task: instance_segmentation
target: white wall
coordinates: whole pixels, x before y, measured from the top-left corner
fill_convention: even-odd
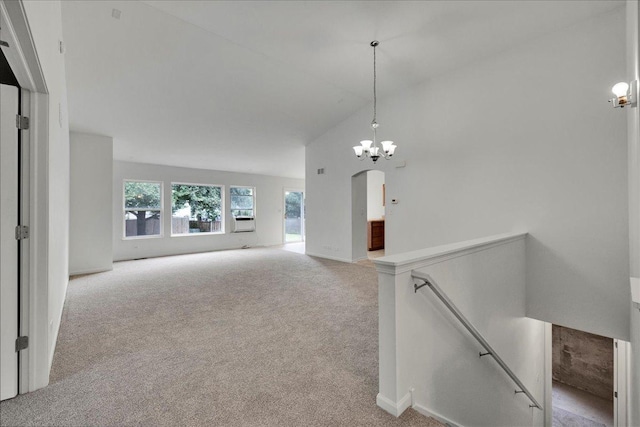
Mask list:
[[[48,272],[47,276],[48,290],[48,359],[50,368],[57,338],[68,281],[69,220],[69,133],[67,113],[67,93],[64,58],[59,49],[59,41],[63,39],[61,21],[61,1],[49,1],[45,2],[25,1],[24,5],[39,61],[44,75],[48,93],[48,144],[46,148],[48,159],[46,168],[48,186],[47,193],[48,207],[46,207],[48,214]],[[44,295],[37,295],[38,299],[45,298]]]
[[[383,196],[382,187],[385,182],[383,172],[376,170],[367,171],[367,216],[368,220],[375,220],[383,218],[385,214],[385,208],[383,205]]]
[[[479,359],[480,345],[427,286],[416,293],[413,288],[412,271],[428,274],[471,323],[484,337],[540,404],[544,406],[544,323],[525,317],[525,235],[505,235],[375,259],[379,275],[380,339],[380,395],[404,409],[411,401],[415,409],[428,415],[434,414],[458,425],[475,426],[510,426],[543,425],[544,413],[538,409],[530,410],[531,401],[523,394],[513,393],[518,387],[489,355]],[[377,400],[385,410],[384,399]]]
[[[112,269],[113,251],[113,162],[113,138],[95,135],[71,132],[70,137],[70,202],[69,273],[72,275],[98,272]]]
[[[385,172],[387,199],[398,198],[398,204],[386,206],[386,252],[391,254],[515,230],[530,231],[527,247],[527,314],[532,317],[602,335],[629,339],[628,276],[628,233],[625,118],[607,104],[612,84],[624,78],[624,33],[611,30],[624,26],[624,8],[609,13],[545,36],[508,51],[439,76],[378,103],[379,138],[397,141],[396,160],[406,160],[406,167],[381,160],[379,169]],[[369,165],[355,159],[350,150],[367,133],[370,111],[367,107],[306,147],[306,170],[312,171],[325,166],[325,175],[307,175],[307,252],[347,259],[351,258],[350,177]],[[333,251],[324,249],[332,243],[340,249]]]
[[[631,277],[640,277],[640,107],[627,109],[629,168],[629,215],[630,269]],[[630,381],[629,406],[629,425],[636,426],[640,425],[640,311],[632,307],[630,323],[631,336],[630,367],[629,377]],[[627,76],[626,81],[640,80],[640,33],[639,29],[640,9],[638,0],[627,0]]]
[[[304,180],[259,175],[174,167],[115,161],[113,179],[113,261],[150,257],[236,248],[246,245],[251,246],[269,246],[283,243],[283,222],[284,188],[304,188]],[[203,234],[171,237],[171,182],[202,184],[217,184],[225,186],[225,233],[209,235]],[[126,179],[160,181],[164,183],[164,201],[163,238],[123,239],[123,181]],[[251,186],[256,188],[256,232],[248,233],[231,233],[231,218],[229,212],[229,189],[230,185],[241,186]]]

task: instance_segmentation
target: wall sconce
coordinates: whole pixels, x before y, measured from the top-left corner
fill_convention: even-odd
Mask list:
[[[613,86],[612,91],[616,97],[609,100],[613,105],[614,108],[624,108],[625,106],[636,107],[637,105],[637,96],[638,92],[637,85],[637,79],[628,84],[625,82],[620,82]]]

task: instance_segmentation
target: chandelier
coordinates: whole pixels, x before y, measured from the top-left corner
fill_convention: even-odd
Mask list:
[[[374,163],[381,157],[387,160],[391,158],[397,148],[392,141],[382,141],[379,146],[376,137],[376,132],[379,125],[376,119],[377,106],[376,85],[376,48],[379,44],[379,42],[375,40],[370,43],[373,48],[373,94],[374,98],[373,107],[373,119],[371,123],[371,127],[373,131],[373,140],[364,140],[360,142],[361,145],[353,147],[356,155],[360,160],[364,160],[367,157],[371,158]]]

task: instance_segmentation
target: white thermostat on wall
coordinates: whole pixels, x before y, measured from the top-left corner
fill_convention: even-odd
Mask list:
[[[394,198],[395,199],[391,199],[391,203],[394,204],[398,204],[399,200]]]

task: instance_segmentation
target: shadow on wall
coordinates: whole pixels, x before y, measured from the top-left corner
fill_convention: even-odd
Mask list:
[[[599,286],[593,277],[589,277],[576,268],[556,251],[531,234],[529,234],[526,243],[527,287],[527,316],[551,323],[560,324],[606,336],[611,335],[611,331],[601,331],[599,320],[611,314],[604,312],[605,308],[616,304],[617,296],[607,291],[607,287]],[[575,324],[574,319],[581,318],[566,310],[558,310],[554,308],[559,305],[566,307],[573,307],[577,311],[592,310],[589,324]],[[580,289],[573,292],[567,292],[566,286],[558,286],[557,277],[562,277],[563,284],[568,283],[580,284]],[[623,335],[615,338],[629,339]],[[531,316],[535,313],[540,315]]]
[[[351,260],[354,262],[367,258],[367,238],[366,234],[367,220],[367,170],[354,174],[351,179],[351,231],[352,237]]]

